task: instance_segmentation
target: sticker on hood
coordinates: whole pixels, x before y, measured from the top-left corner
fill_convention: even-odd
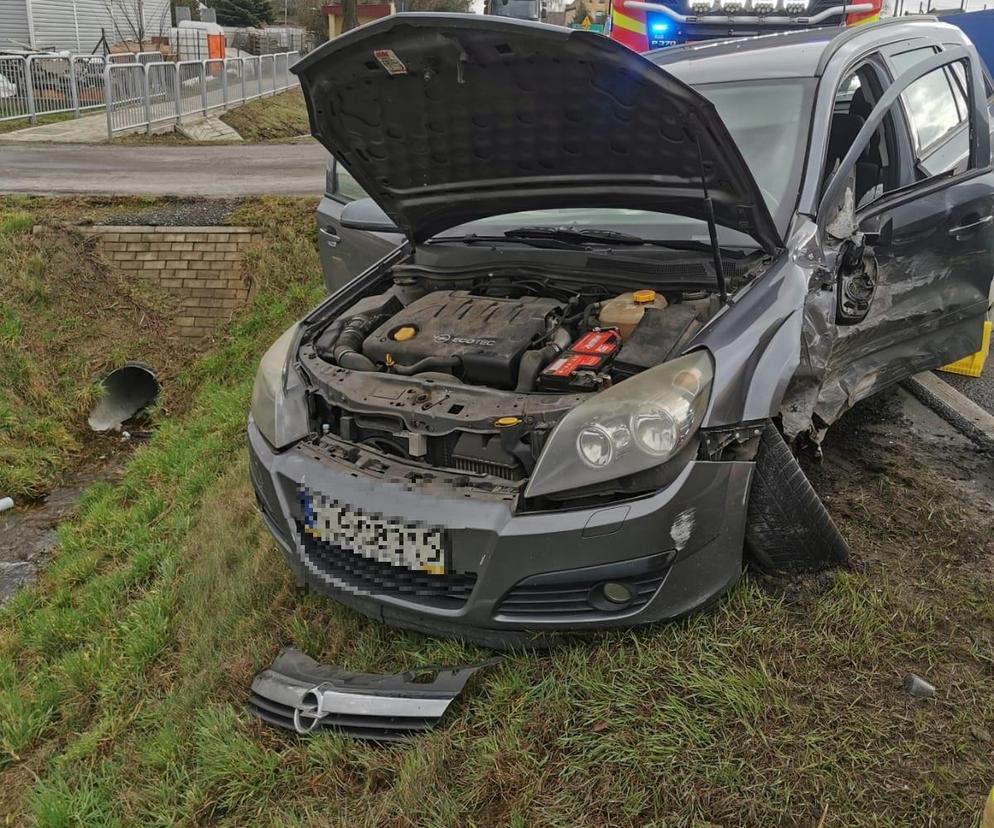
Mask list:
[[[407,74],[407,69],[405,65],[397,56],[393,50],[389,49],[378,49],[373,51],[374,57],[381,66],[391,75],[400,75]]]

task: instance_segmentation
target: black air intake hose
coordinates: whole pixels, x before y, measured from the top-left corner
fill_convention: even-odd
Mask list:
[[[364,341],[374,328],[378,320],[363,316],[355,316],[348,320],[337,339],[333,352],[335,361],[340,366],[351,370],[364,371],[377,371],[376,365],[360,352]]]
[[[456,356],[442,357],[444,356],[428,356],[409,366],[405,366],[396,364],[391,369],[399,375],[408,376],[427,371],[436,371],[451,372],[460,367],[461,363],[460,357]]]
[[[325,360],[330,362],[334,362],[334,347],[346,320],[344,317],[338,317],[319,335],[315,341],[315,350],[320,357]]]
[[[522,355],[519,365],[517,384],[515,389],[517,393],[530,392],[534,389],[538,374],[544,367],[567,348],[571,341],[568,332],[563,328],[558,328],[553,335],[553,341],[541,348],[528,350]]]

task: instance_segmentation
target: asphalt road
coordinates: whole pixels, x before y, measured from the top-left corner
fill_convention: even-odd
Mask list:
[[[319,195],[323,190],[327,151],[315,142],[304,143],[227,145],[223,146],[76,145],[64,144],[0,145],[0,193],[162,195],[220,197],[231,197],[270,194],[295,195]]]
[[[981,377],[975,378],[944,372],[936,372],[937,376],[989,412],[994,416],[994,352],[987,359],[984,371]]]

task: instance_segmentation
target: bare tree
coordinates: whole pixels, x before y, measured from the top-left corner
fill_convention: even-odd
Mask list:
[[[343,19],[342,30],[343,32],[359,27],[358,19],[357,0],[342,0],[343,14]]]
[[[146,0],[100,0],[110,19],[117,37],[122,42],[137,42],[138,51],[144,51],[147,43],[151,44],[151,37],[163,35],[169,10],[169,3],[163,4],[157,20],[148,20],[146,12]]]

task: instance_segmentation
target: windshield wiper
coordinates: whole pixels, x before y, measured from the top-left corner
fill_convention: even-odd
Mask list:
[[[505,237],[511,239],[537,239],[542,238],[579,243],[594,243],[610,245],[624,244],[639,245],[650,243],[638,236],[614,230],[597,228],[582,228],[558,226],[524,226],[503,232]]]
[[[528,226],[507,230],[503,236],[509,240],[530,241],[545,239],[577,244],[592,243],[608,246],[636,246],[647,245],[682,251],[713,253],[712,244],[693,240],[666,240],[646,239],[635,235],[609,229],[543,226]],[[723,254],[733,258],[742,258],[748,255],[750,251],[734,248],[721,247]]]
[[[442,244],[456,242],[466,244],[525,244],[531,246],[543,248],[582,251],[588,248],[581,243],[551,236],[538,236],[534,237],[522,236],[489,236],[473,234],[458,236],[436,236],[428,240],[426,244]]]

